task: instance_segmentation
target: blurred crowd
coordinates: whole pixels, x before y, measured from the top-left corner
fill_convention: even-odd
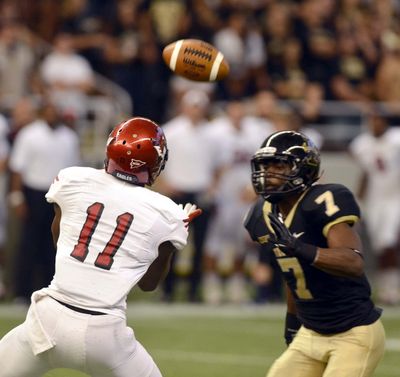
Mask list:
[[[54,251],[50,236],[51,210],[43,197],[58,169],[84,162],[83,132],[95,117],[89,104],[92,97],[113,96],[101,83],[105,78],[124,90],[132,106],[134,115],[148,117],[160,123],[165,130],[170,150],[170,159],[156,189],[179,202],[193,201],[203,208],[204,214],[194,225],[191,245],[174,260],[174,267],[167,278],[160,296],[164,301],[183,299],[216,304],[227,301],[239,303],[282,300],[281,283],[274,273],[276,267],[247,239],[241,224],[247,209],[255,198],[250,183],[250,158],[266,136],[276,130],[294,129],[304,131],[321,149],[328,148],[322,126],[333,121],[320,110],[329,101],[350,103],[366,115],[359,138],[341,149],[348,149],[364,173],[358,196],[366,209],[366,239],[377,260],[379,300],[389,304],[400,304],[400,191],[397,186],[400,169],[400,143],[393,126],[400,125],[400,0],[115,0],[1,0],[0,5],[0,223],[0,296],[26,303],[32,291],[48,283],[53,273]],[[182,38],[198,38],[210,42],[223,52],[232,70],[227,79],[217,83],[193,83],[174,75],[162,61],[162,49],[168,44]],[[112,111],[102,136],[106,140],[107,128],[131,114]],[[352,118],[338,110],[335,122],[352,123]],[[379,132],[368,126],[377,122],[385,124]],[[177,293],[183,280],[188,285],[186,293]],[[382,218],[390,219],[383,237]],[[391,187],[383,197],[380,193],[386,184]]]
[[[161,50],[169,43],[182,38],[200,38],[215,44],[225,55],[231,66],[231,75],[213,91],[213,100],[228,100],[252,96],[260,90],[273,90],[280,99],[306,101],[301,111],[308,121],[315,121],[318,116],[318,108],[322,100],[357,101],[366,106],[372,101],[397,102],[400,96],[398,86],[400,57],[399,2],[395,0],[300,0],[294,1],[256,0],[65,0],[11,1],[3,0],[1,4],[1,77],[0,97],[3,108],[10,108],[21,95],[28,93],[42,93],[45,85],[71,117],[83,116],[86,94],[95,92],[94,73],[100,73],[125,89],[129,94],[136,112],[159,121],[165,121],[170,114],[169,103],[171,73],[162,62]]]

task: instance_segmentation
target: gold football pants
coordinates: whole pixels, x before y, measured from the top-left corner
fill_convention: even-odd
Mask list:
[[[286,351],[274,362],[267,375],[267,377],[348,377],[371,377],[373,373],[384,353],[385,339],[385,332],[380,319],[374,323],[366,326],[359,326],[342,333],[331,335],[323,335],[302,326],[298,332],[295,338]]]

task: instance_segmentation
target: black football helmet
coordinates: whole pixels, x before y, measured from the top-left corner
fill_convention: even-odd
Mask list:
[[[312,141],[302,133],[293,131],[280,131],[272,134],[263,142],[260,148],[253,156],[251,160],[252,178],[252,182],[255,192],[261,195],[268,201],[272,203],[276,203],[289,194],[301,192],[308,188],[319,178],[320,160],[320,155],[318,150]],[[264,168],[271,162],[279,162],[288,164],[290,168],[290,172],[286,174],[281,174],[269,172]],[[285,181],[279,187],[268,185],[268,178],[278,178]]]

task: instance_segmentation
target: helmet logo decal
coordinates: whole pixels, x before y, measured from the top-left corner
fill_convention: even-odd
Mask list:
[[[273,154],[277,152],[277,148],[276,147],[266,146],[262,148],[260,148],[257,152],[257,154],[265,153],[269,154]]]
[[[141,167],[141,166],[145,165],[145,162],[141,161],[142,160],[137,160],[132,158],[130,162],[130,168],[133,169]]]
[[[161,146],[157,145],[155,145],[154,148],[157,152],[158,156],[162,158],[163,159],[164,159],[166,152],[166,148],[161,148]]]

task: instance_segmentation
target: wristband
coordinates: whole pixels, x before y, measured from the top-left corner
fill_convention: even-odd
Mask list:
[[[285,324],[285,328],[284,337],[287,345],[289,345],[293,340],[298,331],[301,326],[301,322],[298,319],[296,315],[288,312],[286,313]]]
[[[296,244],[295,255],[303,259],[311,264],[313,264],[316,258],[318,249],[316,246],[300,242],[299,241],[297,246]]]

